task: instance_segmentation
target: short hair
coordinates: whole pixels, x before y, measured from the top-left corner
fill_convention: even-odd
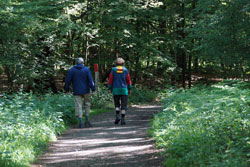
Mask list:
[[[125,62],[123,58],[117,58],[115,62],[116,65],[124,65]]]
[[[76,64],[84,64],[84,59],[81,57],[80,57],[76,59]]]

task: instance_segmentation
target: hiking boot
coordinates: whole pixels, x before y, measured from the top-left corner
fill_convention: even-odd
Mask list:
[[[121,125],[126,125],[125,118],[122,118],[121,121]]]
[[[83,128],[83,127],[82,123],[79,123],[78,128]]]
[[[113,123],[118,124],[119,124],[120,120],[121,119],[116,118],[115,122]]]
[[[117,124],[119,124],[120,120],[120,114],[118,112],[116,115],[116,119],[114,123]]]
[[[79,118],[79,123],[78,128],[83,128],[82,119],[83,118]]]
[[[86,121],[84,126],[87,128],[92,127],[92,124],[88,121]]]

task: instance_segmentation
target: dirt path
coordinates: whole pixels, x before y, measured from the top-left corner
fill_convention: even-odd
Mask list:
[[[127,125],[123,126],[114,124],[114,113],[112,112],[94,116],[91,119],[93,126],[92,128],[76,129],[71,129],[64,133],[56,142],[52,143],[47,152],[42,156],[37,164],[32,165],[32,167],[118,167],[161,167],[163,161],[160,155],[160,151],[155,149],[154,141],[148,136],[147,130],[150,126],[150,122],[152,119],[154,113],[160,110],[160,106],[142,106],[138,107],[133,107],[128,109],[126,120]]]

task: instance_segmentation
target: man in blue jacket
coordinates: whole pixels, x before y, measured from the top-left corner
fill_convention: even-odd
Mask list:
[[[81,57],[76,59],[76,65],[71,68],[68,72],[65,82],[65,91],[70,94],[70,86],[72,83],[75,106],[75,113],[79,120],[79,128],[83,128],[82,119],[82,106],[84,101],[85,116],[86,120],[85,121],[85,127],[89,127],[93,126],[90,123],[88,118],[90,110],[90,104],[91,106],[90,99],[90,90],[91,88],[93,94],[95,90],[95,85],[89,68],[83,65],[85,61]]]

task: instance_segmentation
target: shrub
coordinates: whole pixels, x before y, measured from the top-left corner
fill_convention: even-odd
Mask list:
[[[99,91],[94,94],[91,98],[91,103],[92,103],[91,105],[95,108],[100,108],[104,109],[107,108],[111,108],[113,104],[113,99],[112,95],[108,89],[108,88],[103,85],[99,85]]]
[[[30,162],[34,161],[35,157],[42,152],[47,145],[49,141],[56,140],[56,136],[60,134],[69,126],[78,122],[77,121],[74,111],[74,105],[73,96],[62,93],[58,94],[53,94],[49,93],[44,95],[37,95],[30,93],[23,93],[22,92],[15,94],[4,94],[3,98],[0,98],[0,166],[9,167],[29,166]],[[110,111],[106,108],[112,103],[112,96],[107,89],[102,86],[100,92],[91,97],[92,104],[95,109],[91,109],[91,115],[103,112]]]
[[[157,91],[146,89],[148,88],[134,88],[131,90],[131,94],[130,94],[128,99],[130,104],[145,104],[149,103],[154,102],[156,98],[158,93],[157,92]]]
[[[18,93],[20,94],[8,95],[4,95],[4,97],[0,99],[0,153],[0,158],[1,166],[27,166],[30,161],[34,160],[35,156],[40,153],[43,148],[47,145],[48,141],[55,140],[57,135],[66,129],[66,125],[63,120],[64,115],[64,111],[71,110],[72,105],[70,101],[67,96],[62,94],[58,95],[47,95],[42,97],[38,97],[32,94]],[[65,103],[66,99],[69,102]]]
[[[168,167],[178,167],[182,166],[189,167],[194,167],[198,166],[211,167],[223,166],[232,167],[245,167],[249,166],[250,150],[250,89],[241,89],[242,85],[237,82],[229,85],[222,83],[209,87],[198,87],[187,90],[180,90],[169,92],[167,97],[163,99],[164,111],[155,116],[153,123],[153,136],[155,137],[158,146],[164,148],[166,157],[165,165]]]

